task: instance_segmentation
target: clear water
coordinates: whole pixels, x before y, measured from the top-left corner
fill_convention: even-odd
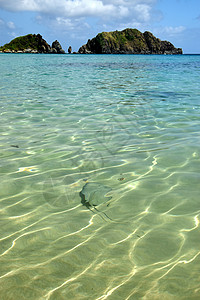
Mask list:
[[[200,56],[74,55],[40,55],[0,54],[1,77],[0,82],[0,285],[0,300],[34,299],[110,299],[200,299],[200,111]],[[96,193],[90,187],[100,186],[97,196],[110,200],[102,201],[97,207],[82,205],[80,193],[88,182],[87,193]],[[103,191],[108,190],[107,195],[101,194],[101,186]]]

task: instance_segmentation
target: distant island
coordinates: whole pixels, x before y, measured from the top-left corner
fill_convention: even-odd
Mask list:
[[[28,34],[28,35],[15,38],[10,43],[3,45],[5,46],[0,47],[0,51],[4,52],[5,53],[48,53],[65,54],[65,52],[62,48],[60,44],[57,40],[53,42],[51,47],[45,40],[44,40],[40,34]]]
[[[143,33],[136,29],[129,29],[129,28],[122,31],[106,32],[99,33],[96,37],[90,40],[84,45],[79,49],[79,53],[83,53],[108,54],[182,54],[183,52],[181,48],[175,48],[173,44],[167,41],[162,41],[154,36],[151,32],[146,31]]]
[[[143,33],[136,29],[127,28],[127,29],[121,31],[105,32],[99,33],[95,38],[89,39],[87,43],[79,48],[78,53],[81,54],[183,54],[182,48],[175,48],[173,44],[168,41],[162,41],[154,36],[151,32],[146,31]],[[30,34],[20,37],[13,39],[10,43],[6,44],[0,48],[0,52],[11,53],[51,53],[64,54],[65,52],[58,41],[53,42],[51,46],[44,40],[40,34]],[[72,52],[71,46],[69,46],[68,53]]]

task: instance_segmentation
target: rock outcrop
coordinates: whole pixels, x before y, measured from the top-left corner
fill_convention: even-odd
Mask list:
[[[7,53],[53,53],[64,54],[65,52],[62,48],[60,44],[56,39],[56,41],[52,43],[52,47],[44,40],[40,34],[34,35],[36,34],[28,34],[28,35],[15,38],[10,43],[6,44],[0,48],[1,51]]]
[[[72,52],[72,48],[73,47],[69,46],[68,51],[69,54],[73,53]]]
[[[53,42],[52,45],[52,51],[53,53],[64,54],[65,52],[62,48],[59,42],[57,40]]]
[[[182,48],[175,48],[174,45],[167,41],[162,41],[154,36],[152,33],[147,31],[143,33],[136,29],[129,29],[129,28],[122,31],[106,32],[99,33],[95,38],[88,40],[87,44],[83,45],[79,50],[79,54],[93,54],[91,53],[98,54],[182,54]]]

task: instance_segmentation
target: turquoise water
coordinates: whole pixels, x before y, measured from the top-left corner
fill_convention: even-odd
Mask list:
[[[200,299],[200,136],[200,56],[80,55],[58,55],[0,54],[1,77],[0,82],[0,275],[0,300],[45,299],[107,299],[111,300],[126,299]]]

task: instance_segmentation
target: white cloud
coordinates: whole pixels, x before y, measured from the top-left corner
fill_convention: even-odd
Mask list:
[[[150,21],[151,15],[151,7],[149,5],[145,4],[138,4],[135,6],[135,10],[138,14],[138,19],[142,21],[146,22]]]
[[[183,32],[183,30],[184,32],[186,28],[183,26],[179,26],[175,27],[169,26],[170,27],[165,27],[165,32],[170,35],[176,35]]]
[[[15,29],[15,25],[12,21],[8,21],[10,22],[7,22],[7,27],[10,29]]]
[[[152,6],[158,0],[92,0],[15,0],[0,0],[0,7],[12,11],[29,11],[41,13],[59,17],[73,18],[74,17],[86,17],[90,16],[103,18],[103,17],[107,16],[118,19],[127,16],[135,18],[140,20],[145,21],[149,20]]]
[[[185,31],[187,29],[183,26],[177,26],[175,27],[171,26],[167,26],[165,27],[161,27],[157,29],[156,29],[153,31],[157,34],[162,34],[163,36],[163,34],[169,37],[173,37],[179,35]]]
[[[59,28],[63,28],[65,30],[73,30],[80,27],[85,30],[90,28],[89,24],[87,24],[84,20],[79,18],[77,19],[73,19],[73,22],[70,18],[66,18],[58,17],[54,20],[53,21],[53,26]]]
[[[15,29],[15,24],[11,21],[9,21],[7,22],[2,19],[0,19],[0,28],[13,29],[11,30]]]

